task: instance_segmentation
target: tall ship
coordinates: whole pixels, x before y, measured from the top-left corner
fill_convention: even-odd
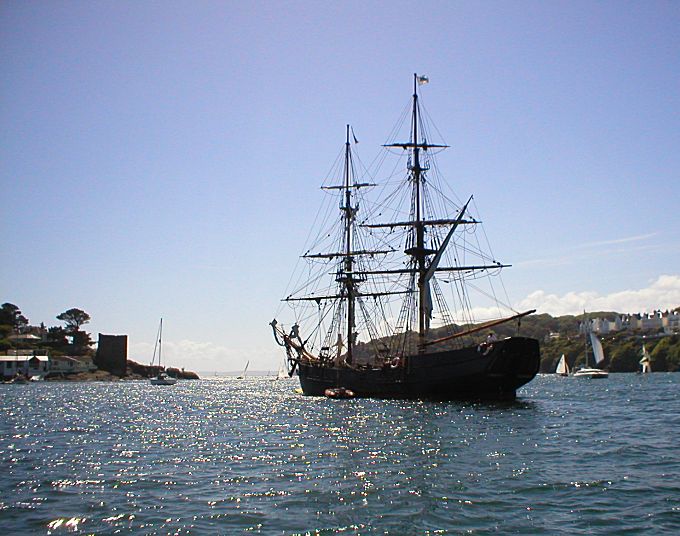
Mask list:
[[[437,167],[437,156],[448,147],[431,124],[418,94],[429,79],[414,74],[412,98],[371,169],[365,167],[355,152],[356,138],[350,126],[346,127],[344,145],[322,189],[325,198],[282,305],[291,312],[288,325],[274,319],[271,324],[276,342],[285,349],[290,376],[297,373],[304,395],[391,398],[483,399],[513,400],[519,387],[534,379],[540,367],[539,341],[519,335],[521,319],[535,311],[513,311],[499,277],[504,266],[490,251],[472,196],[460,201]],[[510,336],[499,337],[494,330],[510,332]]]

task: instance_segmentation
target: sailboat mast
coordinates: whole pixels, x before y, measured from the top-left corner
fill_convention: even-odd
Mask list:
[[[585,363],[585,368],[589,368],[588,365],[588,340],[590,329],[590,324],[589,319],[584,313],[584,341]]]
[[[161,317],[160,321],[159,330],[158,340],[159,358],[159,366],[162,366],[162,328],[163,320]]]

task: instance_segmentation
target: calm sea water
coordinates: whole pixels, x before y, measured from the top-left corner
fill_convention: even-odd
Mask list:
[[[614,374],[607,380],[580,380],[540,376],[520,391],[518,402],[511,404],[449,403],[417,401],[337,400],[305,397],[295,392],[296,380],[272,381],[265,378],[186,381],[171,387],[152,386],[144,382],[0,385],[0,451],[3,471],[0,480],[0,530],[23,534],[244,534],[593,534],[680,534],[680,373],[648,375]]]

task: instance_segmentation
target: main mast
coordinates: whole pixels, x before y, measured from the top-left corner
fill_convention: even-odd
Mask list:
[[[413,254],[417,264],[418,275],[419,307],[419,328],[418,332],[419,338],[419,348],[423,349],[427,320],[428,311],[426,309],[426,285],[425,276],[426,272],[425,261],[427,253],[424,246],[424,227],[422,219],[422,210],[421,173],[425,171],[420,165],[420,148],[418,144],[418,102],[417,85],[418,81],[417,74],[414,73],[414,86],[412,120],[413,127],[412,129],[413,159],[411,168],[415,191],[415,214],[416,248]]]
[[[477,220],[465,215],[472,196],[454,217],[446,216],[442,218],[430,213],[432,208],[427,198],[426,180],[425,175],[429,168],[427,162],[423,163],[423,152],[432,149],[445,149],[449,145],[429,143],[425,137],[423,119],[419,104],[418,85],[429,83],[428,78],[414,74],[414,87],[412,101],[411,124],[409,130],[409,141],[386,144],[386,148],[399,148],[408,152],[409,157],[407,167],[408,179],[411,184],[411,203],[408,221],[363,225],[372,228],[386,228],[403,227],[407,229],[408,236],[404,253],[410,257],[407,269],[397,269],[363,272],[365,274],[410,274],[409,292],[416,295],[417,305],[411,299],[404,303],[410,310],[409,318],[417,322],[418,344],[419,352],[424,352],[427,345],[426,338],[432,316],[432,300],[430,290],[431,280],[437,272],[476,272],[491,269],[499,269],[507,266],[495,261],[469,265],[440,266],[444,251],[459,225],[478,224]],[[438,243],[426,243],[426,229],[441,226],[450,226],[445,238],[440,232]]]
[[[424,199],[424,193],[423,188],[425,173],[429,168],[421,165],[421,151],[432,147],[443,148],[448,146],[428,144],[426,140],[419,142],[420,126],[421,118],[419,114],[418,95],[417,88],[419,84],[428,82],[427,77],[420,77],[414,73],[410,137],[409,142],[389,144],[385,147],[401,148],[410,152],[410,157],[408,167],[412,184],[412,195],[411,220],[408,224],[411,230],[411,238],[404,253],[412,257],[412,267],[410,271],[416,279],[415,284],[418,294],[418,344],[420,351],[424,351],[425,336],[429,325],[430,309],[427,256],[438,252],[425,246],[425,228],[428,223],[425,218]],[[458,221],[463,222],[459,216]]]
[[[428,284],[426,276],[427,272],[426,260],[427,256],[436,252],[425,247],[425,224],[424,220],[423,191],[424,174],[428,168],[421,166],[420,151],[429,147],[424,140],[421,144],[418,140],[420,123],[417,86],[420,80],[427,81],[427,78],[419,78],[414,72],[414,83],[410,139],[408,144],[398,144],[405,148],[410,146],[411,152],[411,158],[408,167],[413,185],[412,228],[415,235],[415,245],[411,241],[411,246],[404,251],[413,258],[414,268],[417,275],[418,303],[418,328],[419,350],[423,351],[429,317],[428,300]]]
[[[161,318],[160,320],[158,334],[158,338],[157,342],[158,348],[158,365],[162,367],[162,335],[163,319]]]
[[[584,332],[584,344],[585,364],[585,368],[589,368],[588,361],[588,341],[590,330],[590,323],[589,319],[585,314],[584,310],[584,320],[583,324]]]

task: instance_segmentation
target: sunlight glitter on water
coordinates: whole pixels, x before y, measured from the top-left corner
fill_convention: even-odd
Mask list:
[[[537,377],[517,404],[502,405],[365,400],[336,401],[299,396],[294,380],[279,382],[260,379],[181,382],[171,388],[151,390],[144,381],[112,384],[51,384],[1,387],[0,398],[4,412],[0,452],[8,464],[0,506],[0,527],[32,533],[138,532],[147,534],[232,533],[407,534],[483,532],[564,534],[582,531],[657,530],[679,529],[680,488],[674,476],[680,469],[680,456],[676,449],[680,428],[677,377],[659,375],[654,384],[636,384],[634,378],[614,376],[606,389]],[[646,508],[647,518],[632,518],[629,513],[634,505]],[[656,396],[664,410],[651,414],[647,409]],[[599,415],[595,424],[585,415]]]

